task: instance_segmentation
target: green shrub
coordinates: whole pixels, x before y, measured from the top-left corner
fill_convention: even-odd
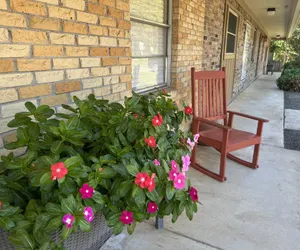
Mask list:
[[[289,62],[284,65],[284,70],[287,69],[292,69],[299,68],[300,70],[300,57],[298,57],[294,60]]]
[[[76,107],[62,105],[70,114],[59,114],[45,105],[36,107],[28,101],[25,105],[28,111],[16,114],[15,119],[8,123],[9,127],[17,128],[17,141],[7,145],[6,149],[28,148],[26,155],[17,158],[13,154],[3,156],[0,165],[0,227],[10,233],[9,240],[19,249],[64,249],[63,242],[71,233],[80,230],[88,232],[95,213],[102,212],[106,218],[108,226],[113,228],[115,234],[121,233],[125,225],[130,235],[134,231],[136,223],[144,221],[154,216],[162,217],[171,215],[174,223],[185,210],[187,217],[191,220],[197,209],[198,196],[187,177],[190,163],[190,151],[197,141],[198,135],[185,134],[178,128],[184,118],[190,118],[191,109],[186,108],[189,112],[180,111],[171,99],[161,90],[158,95],[140,96],[135,94],[130,98],[125,99],[124,106],[118,103],[110,103],[105,100],[98,100],[92,95],[82,101],[74,97]],[[51,242],[51,234],[60,230],[60,243]]]
[[[295,91],[300,92],[300,68],[288,68],[283,71],[281,76],[277,80],[277,85],[279,89],[286,91]]]

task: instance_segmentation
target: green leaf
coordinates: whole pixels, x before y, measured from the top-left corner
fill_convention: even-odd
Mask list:
[[[21,220],[23,221],[19,221],[17,222],[15,227],[14,230],[25,229],[23,230],[29,231],[29,229],[33,227],[33,223],[31,221],[25,220]]]
[[[191,220],[193,219],[193,205],[189,202],[187,202],[186,204],[186,208],[185,211],[186,209],[186,214],[190,221]]]
[[[63,213],[63,212],[60,205],[53,203],[47,203],[45,206],[45,208],[48,214],[54,216],[62,215]]]
[[[35,114],[34,113],[36,110],[36,106],[31,102],[27,102],[26,101],[25,106],[31,113],[31,114]]]
[[[2,209],[0,209],[0,216],[3,217],[8,217],[18,213],[19,209],[19,207],[15,207],[8,204],[3,204],[2,207]]]
[[[120,219],[121,213],[116,213],[112,215],[107,219],[107,224],[109,227],[113,227],[114,226],[119,222],[120,222]]]
[[[15,225],[15,224],[13,220],[7,217],[0,217],[0,228],[2,228],[8,231],[9,231],[16,226]]]
[[[172,199],[174,195],[176,190],[175,190],[173,182],[167,182],[166,189],[166,196],[168,200],[171,200]]]
[[[160,161],[162,162],[162,166],[164,169],[167,174],[170,170],[168,165],[166,161],[164,160]]]
[[[126,168],[129,173],[133,176],[135,177],[139,172],[139,170],[136,166],[132,165],[127,165]]]
[[[62,229],[60,234],[61,240],[65,240],[69,237],[72,232],[72,228],[70,229],[68,229],[65,225]]]
[[[178,124],[181,124],[183,121],[184,114],[183,111],[179,111],[177,114],[177,120]]]
[[[70,169],[72,168],[79,167],[83,162],[83,160],[81,156],[74,156],[70,158],[69,158],[64,162],[66,167],[66,168]]]
[[[69,195],[68,198],[62,199],[61,204],[61,208],[63,212],[73,214],[76,212],[77,208],[77,204],[75,199],[73,195]]]
[[[135,200],[136,204],[139,206],[141,206],[145,204],[145,194],[144,192],[139,186],[135,185],[133,189],[132,195]]]
[[[19,236],[18,238],[15,233],[8,236],[8,238],[9,242],[13,244],[15,246],[22,246],[22,243],[20,239],[19,240]],[[1,217],[0,219],[1,221]]]
[[[14,119],[7,124],[7,126],[11,128],[15,127],[19,127],[25,125],[27,125],[31,120],[31,118],[27,117],[18,117]]]
[[[34,239],[33,239],[32,235],[29,235],[27,231],[23,230],[18,230],[16,234],[18,235],[18,237],[22,243],[25,248],[34,249],[36,244]]]
[[[63,151],[65,146],[63,141],[57,141],[53,142],[53,143],[51,147],[51,152],[55,154],[59,154]]]
[[[144,222],[142,221],[146,220],[146,215],[144,213],[140,212],[134,212],[133,216],[134,214],[134,220],[138,222]]]
[[[36,222],[35,221],[38,215],[36,212],[30,211],[26,211],[25,214],[25,218],[30,221],[32,222]]]
[[[93,195],[92,199],[97,203],[103,205],[106,203],[106,199],[105,196],[104,196],[100,193],[96,191]]]
[[[186,200],[187,196],[185,191],[183,190],[179,190],[181,191],[177,191],[175,195],[175,199],[181,201],[182,201]]]
[[[65,109],[70,111],[74,113],[77,113],[77,110],[68,105],[62,104],[62,107]]]
[[[53,232],[54,231],[61,227],[62,223],[62,218],[63,216],[61,215],[59,216],[58,216],[50,220],[46,228],[45,227],[45,231]]]
[[[48,214],[44,214],[46,213],[39,215],[38,215],[37,219],[36,219],[33,231],[34,235],[35,234],[42,228],[45,228],[50,220],[52,219],[52,216]]]
[[[46,242],[41,246],[40,247],[38,250],[48,250],[50,246],[50,242]]]
[[[74,193],[77,189],[77,185],[76,184],[73,180],[73,179],[67,176],[66,178],[65,176],[65,181],[61,183],[59,183],[59,187],[62,192],[67,195],[70,194]]]
[[[66,126],[67,130],[72,130],[77,128],[79,123],[79,120],[77,115],[75,115],[70,118],[69,119]]]
[[[177,209],[174,209],[172,219],[172,223],[175,223],[177,220],[179,216],[178,211],[177,213]]]
[[[51,177],[51,173],[49,172],[46,173],[41,177],[40,182],[41,187],[46,190],[50,190],[54,184],[54,182]]]
[[[123,230],[123,226],[124,226],[122,222],[119,221],[117,224],[116,223],[113,229],[113,233],[116,235],[120,234]]]
[[[116,175],[116,171],[111,167],[105,167],[105,169],[104,167],[100,173],[99,171],[99,177],[102,178],[109,179],[115,176]]]
[[[122,182],[119,187],[118,190],[118,194],[120,197],[121,198],[125,196],[126,196],[126,195],[129,191],[131,188],[133,184],[132,180],[129,180]]]
[[[80,229],[84,232],[89,232],[91,229],[91,224],[86,221],[85,219],[81,219],[80,221],[79,219],[79,225]]]
[[[135,221],[133,222],[129,225],[127,225],[127,231],[129,235],[132,235],[134,231],[136,226],[136,222]]]

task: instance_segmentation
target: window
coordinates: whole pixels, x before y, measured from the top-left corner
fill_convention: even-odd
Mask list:
[[[236,45],[237,28],[238,22],[238,16],[230,10],[229,11],[228,16],[228,20],[226,36],[226,54],[228,55],[233,54],[235,53]]]
[[[167,85],[169,77],[170,53],[170,49],[168,45],[170,44],[170,31],[168,9],[170,7],[167,0],[131,0],[131,22],[132,26],[131,30],[132,48],[132,70],[133,80],[132,82],[133,90],[138,91],[144,91],[158,87],[161,87]]]

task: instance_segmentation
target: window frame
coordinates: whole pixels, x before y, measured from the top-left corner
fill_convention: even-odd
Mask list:
[[[166,8],[165,9],[165,23],[161,23],[140,18],[130,15],[130,21],[132,22],[141,23],[158,27],[166,29],[166,55],[164,56],[165,60],[165,65],[164,69],[165,77],[164,75],[165,81],[165,82],[161,84],[147,87],[145,88],[138,88],[134,90],[137,93],[146,93],[151,92],[159,88],[168,87],[170,86],[171,82],[171,63],[172,41],[172,0],[164,0]],[[162,56],[154,56],[136,57],[132,56],[132,60],[142,58],[162,58]]]
[[[253,46],[252,50],[251,61],[254,62],[255,60],[256,49],[258,37],[258,29],[254,27],[253,42]]]
[[[227,13],[227,17],[225,31],[225,35],[226,35],[225,39],[224,50],[224,59],[231,59],[235,58],[237,47],[236,49],[238,35],[239,21],[239,17],[238,13],[233,10],[232,8],[228,7]],[[228,31],[229,27],[229,21],[230,13],[236,16],[237,20],[236,25],[236,29],[235,34],[231,32]],[[228,34],[233,35],[235,38],[234,48],[234,52],[232,53],[227,53],[227,52]]]

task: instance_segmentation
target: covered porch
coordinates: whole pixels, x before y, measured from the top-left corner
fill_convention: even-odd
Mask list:
[[[256,170],[250,169],[227,160],[227,171],[228,181],[222,184],[192,169],[189,173],[189,177],[199,191],[199,199],[203,204],[192,221],[188,221],[186,216],[181,216],[175,225],[169,218],[165,218],[165,229],[156,231],[153,220],[138,225],[139,229],[132,237],[124,234],[111,238],[102,249],[125,249],[129,250],[138,249],[204,249],[208,250],[217,249],[243,250],[258,249],[298,249],[300,238],[299,230],[300,208],[299,188],[300,172],[300,157],[299,152],[283,149],[283,143],[284,99],[283,92],[277,89],[275,82],[278,75],[269,76],[262,76],[231,103],[229,109],[263,117],[271,121],[264,128],[263,140],[259,162],[260,168]],[[198,147],[200,154],[200,160],[213,170],[218,167],[219,153],[208,147]],[[233,126],[251,131],[257,127],[246,119],[236,119]],[[234,152],[239,156],[250,161],[252,154],[252,148]]]

